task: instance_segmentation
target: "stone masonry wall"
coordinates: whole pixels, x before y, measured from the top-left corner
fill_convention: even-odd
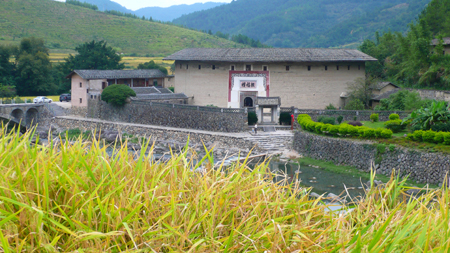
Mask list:
[[[441,185],[450,169],[450,156],[438,153],[427,153],[396,147],[394,151],[390,151],[388,147],[382,155],[377,150],[377,144],[367,141],[357,141],[321,136],[301,131],[297,131],[294,136],[294,149],[302,155],[313,158],[332,162],[338,165],[347,165],[356,167],[361,170],[369,172],[373,163],[377,173],[390,176],[393,170],[402,177],[409,176],[408,178],[420,183],[428,183]]]
[[[110,105],[103,101],[95,100],[89,100],[87,114],[89,118],[95,118],[110,121],[135,123],[140,124],[154,125],[201,130],[220,132],[242,132],[248,130],[248,118],[247,113],[229,113],[213,111],[197,111],[192,105],[190,109],[184,108],[172,108],[170,104],[164,106],[147,103],[142,103],[132,102],[127,104],[123,107],[117,107]]]
[[[97,131],[114,130],[123,133],[133,134],[133,136],[150,138],[151,142],[171,143],[172,144],[184,146],[189,141],[190,145],[198,146],[202,148],[204,143],[208,149],[215,147],[215,149],[228,150],[238,153],[240,150],[244,155],[253,149],[252,153],[256,154],[261,151],[258,147],[254,148],[255,144],[243,138],[241,138],[224,133],[208,133],[187,129],[165,128],[164,129],[156,126],[152,126],[117,122],[118,123],[94,119],[64,117],[55,117],[52,121],[52,123],[57,124],[60,129],[65,130],[78,128],[83,131]]]

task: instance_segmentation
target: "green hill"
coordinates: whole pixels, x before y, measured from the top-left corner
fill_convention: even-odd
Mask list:
[[[93,10],[51,0],[1,0],[0,9],[0,44],[18,44],[22,38],[32,36],[43,38],[50,49],[73,49],[78,45],[88,41],[97,40],[104,40],[118,51],[128,55],[157,56],[165,56],[187,47],[226,47],[243,46],[234,42],[199,32],[171,25],[145,20],[116,16]]]
[[[353,43],[355,46],[367,38],[373,38],[375,31],[407,31],[407,24],[415,20],[430,0],[300,0],[236,0],[228,4],[211,9],[197,12],[183,16],[173,21],[174,23],[201,30],[210,30],[214,33],[218,31],[229,34],[244,34],[263,43],[276,47],[335,47]]]

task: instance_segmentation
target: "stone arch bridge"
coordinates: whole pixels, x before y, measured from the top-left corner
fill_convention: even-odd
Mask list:
[[[29,127],[38,123],[41,115],[44,109],[44,104],[4,104],[0,106],[0,119],[3,119],[11,121],[17,124],[21,124],[23,126]]]

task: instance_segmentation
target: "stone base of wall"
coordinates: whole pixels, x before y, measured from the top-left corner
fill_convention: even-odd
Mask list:
[[[378,173],[388,176],[392,174],[393,170],[402,177],[410,176],[408,178],[420,183],[428,183],[442,185],[443,182],[450,170],[450,156],[438,153],[427,153],[396,147],[394,151],[390,151],[387,147],[383,154],[377,153],[377,143],[373,143],[368,141],[357,141],[321,136],[301,131],[297,131],[294,136],[294,140],[293,147],[299,154],[316,159],[330,161],[338,165],[347,165],[352,166],[369,173],[372,167]]]
[[[111,122],[93,119],[88,119],[68,117],[56,117],[51,122],[57,125],[63,130],[78,128],[83,131],[96,131],[115,130],[124,133],[132,134],[137,137],[143,137],[150,138],[151,142],[175,144],[171,146],[185,145],[189,141],[190,146],[196,146],[203,149],[203,143],[208,149],[215,148],[213,150],[220,149],[221,154],[229,150],[230,154],[233,153],[241,152],[241,155],[246,155],[253,149],[252,154],[260,153],[261,151],[257,146],[255,149],[255,144],[243,138],[236,137],[231,134],[221,133],[209,133],[202,131],[198,131],[185,129],[165,128],[159,128],[156,126],[151,126],[135,124],[115,122]]]
[[[385,121],[389,120],[389,115],[393,113],[399,114],[400,118],[408,117],[409,113],[401,111],[371,111],[365,110],[361,111],[341,110],[315,110],[301,109],[297,109],[297,113],[294,115],[296,120],[299,114],[307,114],[311,116],[312,120],[317,121],[317,118],[321,116],[328,116],[336,118],[339,116],[343,116],[343,121],[355,121],[355,116],[357,121],[370,121],[370,115],[374,113],[379,114],[379,121]]]
[[[87,117],[88,113],[88,111],[87,107],[77,106],[72,106],[70,110],[70,115],[72,115],[82,117]]]
[[[123,122],[127,122],[139,124],[153,125],[209,131],[222,132],[242,132],[247,130],[248,124],[248,117],[247,113],[228,113],[217,111],[194,110],[197,107],[189,106],[185,108],[178,108],[169,104],[156,105],[149,102],[139,102],[133,101],[122,107],[113,106],[103,101],[95,100],[88,100],[87,114],[89,118],[99,119],[108,121]]]

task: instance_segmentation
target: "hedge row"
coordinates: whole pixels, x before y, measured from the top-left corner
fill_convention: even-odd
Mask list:
[[[348,124],[334,125],[329,124],[325,124],[321,122],[314,122],[309,115],[305,114],[300,114],[297,119],[298,122],[302,128],[307,131],[314,132],[320,134],[325,134],[335,136],[341,136],[343,137],[348,136],[368,138],[385,138],[387,139],[392,137],[393,132],[389,129],[379,128],[375,129],[362,126],[353,126]]]
[[[425,131],[421,130],[418,130],[413,133],[407,135],[407,139],[415,141],[423,142],[436,143],[442,143],[446,145],[450,145],[450,132],[438,132],[430,130]]]

